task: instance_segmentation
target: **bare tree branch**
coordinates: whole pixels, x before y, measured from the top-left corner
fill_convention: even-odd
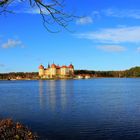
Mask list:
[[[54,32],[55,31],[50,30],[50,26],[55,25],[59,25],[59,26],[64,28],[65,29],[69,29],[67,28],[69,23],[69,22],[73,21],[74,18],[78,18],[72,14],[69,14],[64,11],[65,3],[64,5],[64,0],[45,0],[47,1],[39,0],[28,0],[29,4],[31,8],[38,8],[39,12],[40,16],[41,15],[43,22],[44,27],[50,32]],[[6,12],[10,12],[10,13],[13,11],[9,11],[7,10],[9,5],[16,0],[0,0],[0,9],[1,7],[2,11],[0,11],[2,13]],[[25,1],[23,0],[21,0],[22,4],[25,4]],[[60,30],[56,31],[55,32],[59,32]]]

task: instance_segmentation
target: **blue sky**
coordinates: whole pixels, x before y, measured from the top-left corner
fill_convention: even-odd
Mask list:
[[[48,63],[55,63],[61,65],[68,65],[72,62],[76,69],[103,70],[121,70],[128,69],[135,66],[140,66],[140,0],[119,0],[115,1],[111,0],[67,0],[65,10],[68,11],[75,11],[76,15],[84,16],[84,17],[76,19],[72,22],[70,24],[68,28],[74,32],[69,32],[59,27],[62,31],[58,33],[50,33],[46,31],[42,24],[42,20],[36,9],[30,9],[26,6],[21,8],[20,3],[16,2],[9,8],[16,9],[15,14],[0,15],[0,72],[37,71],[38,65],[42,64],[47,67]],[[51,28],[55,30],[56,29],[53,25]]]

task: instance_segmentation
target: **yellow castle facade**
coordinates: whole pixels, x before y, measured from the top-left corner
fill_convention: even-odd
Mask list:
[[[39,66],[39,77],[44,78],[62,78],[73,77],[74,75],[74,67],[71,63],[69,66],[64,65],[60,67],[59,65],[55,65],[54,62],[52,65],[48,65],[48,67],[46,68],[42,65]]]

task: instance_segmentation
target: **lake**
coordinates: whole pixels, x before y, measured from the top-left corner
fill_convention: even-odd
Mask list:
[[[0,81],[0,118],[12,118],[16,121],[20,121],[21,122],[30,128],[39,135],[41,140],[101,140],[133,140],[140,140],[140,79],[130,78],[97,78],[99,79],[75,80],[64,80],[32,81]]]

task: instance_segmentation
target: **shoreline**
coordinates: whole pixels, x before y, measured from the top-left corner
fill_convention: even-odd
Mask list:
[[[43,81],[56,80],[83,80],[96,79],[100,79],[104,78],[105,79],[109,78],[112,79],[110,78],[114,79],[112,78],[116,79],[114,78],[119,79],[125,79],[129,78],[133,79],[134,78],[139,79],[140,77],[93,77],[89,78],[73,78],[67,79],[69,78],[63,79],[0,79],[0,81],[38,81],[42,80]]]

